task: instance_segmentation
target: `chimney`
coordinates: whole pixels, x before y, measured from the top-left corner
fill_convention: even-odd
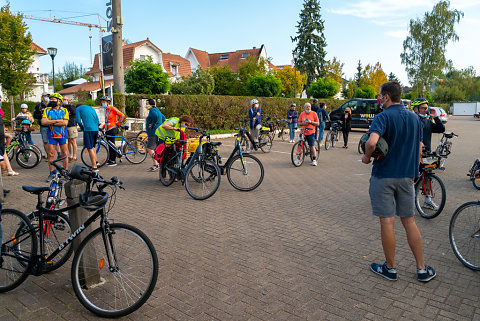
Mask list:
[[[253,47],[253,49],[256,49],[256,47]]]

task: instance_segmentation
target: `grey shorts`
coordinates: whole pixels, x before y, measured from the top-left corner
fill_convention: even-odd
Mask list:
[[[48,126],[40,126],[40,134],[41,132],[42,141],[43,143],[47,143],[49,142],[48,133]]]
[[[149,136],[147,140],[147,144],[146,148],[148,149],[155,150],[158,145],[159,141],[158,142],[158,137],[154,136]]]
[[[77,126],[73,126],[71,127],[67,127],[68,134],[68,138],[71,139],[77,138],[78,136],[78,131]]]
[[[392,217],[396,215],[400,217],[410,217],[414,216],[415,207],[414,202],[415,198],[414,187],[414,183],[412,178],[378,178],[373,175],[370,179],[369,193],[370,197],[373,215],[381,217]]]

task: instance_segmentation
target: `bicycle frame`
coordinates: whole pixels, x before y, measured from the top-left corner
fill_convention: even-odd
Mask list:
[[[225,163],[226,164],[220,164],[218,160],[220,159],[220,154],[219,156],[218,150],[215,150],[215,156],[216,160],[215,162],[219,167],[221,171],[222,175],[223,174],[225,169],[232,160],[236,154],[238,151],[238,153],[242,159],[242,166],[244,171],[245,169],[243,159],[243,154],[241,150],[240,143],[240,134],[236,134],[235,137],[235,145],[230,155]]]
[[[115,150],[116,154],[120,157],[121,157],[128,154],[132,154],[136,152],[136,148],[132,145],[130,143],[125,137],[126,136],[113,136],[107,135],[102,133],[101,135],[100,133],[99,139],[97,144],[96,153],[98,153],[100,146],[102,142],[106,144],[110,147]],[[110,142],[105,138],[121,138],[121,148],[127,144],[131,147],[134,148],[134,151],[128,152],[119,152],[119,151],[116,146]]]

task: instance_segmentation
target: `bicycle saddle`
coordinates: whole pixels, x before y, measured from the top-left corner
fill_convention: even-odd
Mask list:
[[[28,192],[32,194],[37,194],[37,195],[41,193],[46,191],[50,191],[50,187],[36,187],[24,185],[22,188],[23,190]]]
[[[79,197],[79,202],[82,207],[86,209],[91,211],[96,210],[101,207],[105,206],[108,200],[108,194],[105,192],[91,192],[90,194],[84,193],[80,194]]]
[[[223,143],[221,142],[211,142],[209,143],[213,146],[219,146]]]

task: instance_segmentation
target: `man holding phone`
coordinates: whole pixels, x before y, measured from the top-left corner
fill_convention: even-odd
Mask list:
[[[437,114],[435,109],[430,109],[428,105],[428,101],[423,98],[417,98],[412,102],[412,106],[418,108],[418,115],[422,124],[423,128],[423,144],[427,152],[431,151],[431,139],[432,133],[442,133],[445,131],[445,127],[442,122],[439,118]]]
[[[317,166],[316,152],[315,145],[315,128],[319,125],[319,121],[317,113],[313,112],[311,108],[311,104],[307,102],[304,106],[304,111],[300,115],[298,119],[298,123],[304,130],[303,134],[304,134],[310,148],[311,153],[313,157],[312,164],[313,166]]]

